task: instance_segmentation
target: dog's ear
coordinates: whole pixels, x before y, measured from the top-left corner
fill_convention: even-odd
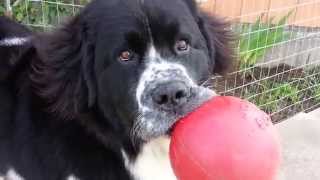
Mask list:
[[[30,56],[33,52],[33,46],[30,39],[31,39],[32,35],[31,31],[25,26],[14,21],[4,16],[0,16],[0,60],[1,58],[0,65],[0,82],[9,81],[13,78],[19,74],[19,69],[29,63],[31,58]]]
[[[18,76],[19,72],[21,72],[21,68],[23,68],[29,63],[33,53],[34,53],[34,49],[32,44],[28,42],[25,43],[25,44],[17,46],[0,46],[1,61],[0,62],[0,82],[9,81],[10,81],[17,76]]]
[[[94,71],[94,46],[92,38],[93,33],[90,30],[85,22],[81,21],[81,18],[78,16],[54,32],[47,34],[41,34],[36,38],[34,43],[38,54],[38,58],[32,62],[32,70],[30,74],[34,87],[38,94],[44,99],[48,106],[50,111],[65,119],[72,119],[76,117],[81,113],[91,107],[95,103],[96,97],[96,85]]]
[[[199,28],[203,35],[206,40],[207,46],[209,50],[209,55],[211,59],[211,65],[213,68],[213,73],[217,73],[222,74],[226,73],[231,68],[233,64],[234,54],[234,37],[231,31],[230,25],[225,21],[214,16],[209,16],[202,12],[199,12],[198,21]]]
[[[197,22],[200,30],[204,37],[206,41],[209,52],[209,55],[211,59],[211,65],[213,73],[217,73],[222,74],[228,71],[232,67],[234,55],[234,43],[233,43],[235,39],[230,29],[231,26],[225,21],[215,16],[211,16],[203,12],[197,8],[197,5],[194,0],[184,0]]]

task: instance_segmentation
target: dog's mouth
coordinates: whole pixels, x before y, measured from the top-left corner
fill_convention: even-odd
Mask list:
[[[172,134],[175,128],[175,127],[179,121],[178,119],[177,122],[172,125],[165,134],[167,136],[171,137]]]
[[[173,113],[169,113],[158,110],[150,110],[142,113],[140,118],[137,122],[138,127],[133,128],[139,131],[133,133],[142,139],[146,141],[162,136],[171,136],[172,133],[177,123],[184,117],[196,109],[211,98],[217,94],[210,89],[198,86],[194,90],[194,98],[189,102],[184,107]]]

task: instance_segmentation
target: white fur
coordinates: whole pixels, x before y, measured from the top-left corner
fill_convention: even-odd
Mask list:
[[[136,99],[138,103],[140,112],[144,112],[150,110],[149,107],[144,106],[141,101],[142,95],[143,94],[146,87],[147,83],[153,81],[157,79],[165,78],[166,72],[168,72],[168,70],[176,69],[181,71],[183,75],[187,78],[191,86],[195,86],[195,84],[191,78],[188,75],[186,68],[180,64],[168,62],[161,58],[160,54],[157,52],[154,46],[150,46],[147,59],[149,61],[147,64],[145,69],[142,74],[139,80],[136,91]],[[155,73],[160,71],[164,73],[162,73],[157,75]]]
[[[24,44],[29,41],[29,38],[25,37],[13,37],[9,38],[5,38],[1,40],[0,41],[0,46],[19,46]]]
[[[5,179],[6,180],[24,180],[24,178],[20,175],[13,169],[9,169],[6,174]]]
[[[204,3],[208,1],[209,0],[196,0],[197,3]]]
[[[148,57],[151,61],[155,61],[157,59],[155,58],[160,58],[160,56],[157,52],[154,46],[153,45],[149,48]]]
[[[122,151],[126,166],[133,176],[135,180],[176,180],[176,176],[175,176],[171,167],[169,156],[169,147],[170,139],[167,137],[163,137],[153,140],[145,145],[135,161],[131,163],[124,151]]]
[[[66,179],[67,180],[80,180],[80,179],[73,175],[69,175]]]

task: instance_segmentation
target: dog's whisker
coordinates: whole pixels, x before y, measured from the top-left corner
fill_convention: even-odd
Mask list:
[[[132,127],[130,131],[130,135],[131,141],[134,147],[137,143],[138,139],[137,139],[141,130],[141,120],[143,117],[143,115],[141,113],[137,112],[136,114],[136,118],[135,122]]]
[[[200,86],[204,86],[203,87],[209,82],[213,79],[211,77],[203,81],[200,85]]]

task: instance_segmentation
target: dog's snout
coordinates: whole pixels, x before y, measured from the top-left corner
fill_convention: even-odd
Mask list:
[[[187,102],[189,97],[190,97],[190,87],[188,87],[185,83],[177,81],[171,81],[173,82],[169,82],[157,85],[157,86],[151,94],[154,105],[160,108],[168,110],[176,109],[177,107],[181,106]]]

